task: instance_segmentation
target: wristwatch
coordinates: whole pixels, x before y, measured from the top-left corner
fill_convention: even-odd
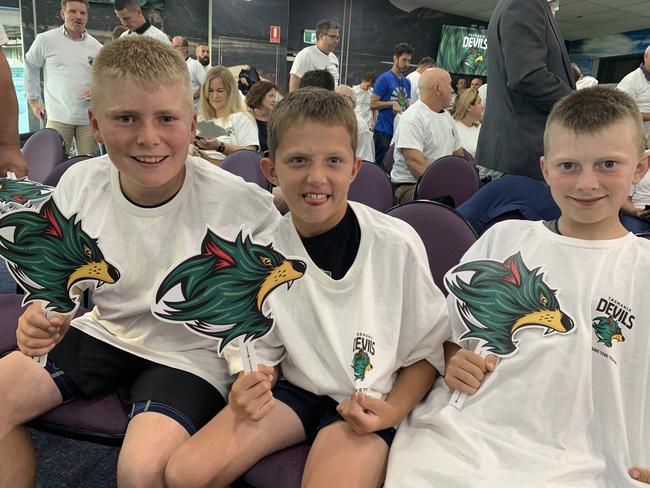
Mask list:
[[[218,144],[217,150],[218,152],[223,153],[225,149],[225,146],[224,142],[220,141],[219,146]]]

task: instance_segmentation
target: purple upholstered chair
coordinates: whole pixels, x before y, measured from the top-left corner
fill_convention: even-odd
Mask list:
[[[254,183],[264,189],[268,190],[270,185],[261,170],[260,163],[261,157],[257,152],[249,150],[239,150],[229,155],[221,162],[220,167],[225,170],[241,177],[247,182]]]
[[[454,210],[443,204],[436,202],[421,200],[396,206],[389,210],[387,214],[405,221],[413,227],[419,235],[425,245],[433,278],[436,284],[443,292],[447,294],[444,284],[444,276],[446,272],[458,263],[465,252],[476,241],[477,237],[474,231],[461,215]]]
[[[455,208],[479,190],[479,183],[478,174],[474,165],[464,158],[452,155],[442,157],[430,164],[418,180],[415,192],[415,199],[437,199],[445,197],[451,197]]]
[[[389,177],[380,167],[373,163],[362,161],[361,167],[358,175],[349,188],[348,198],[349,200],[362,203],[381,212],[385,212],[393,206],[394,202],[394,197]]]
[[[127,424],[128,407],[122,403],[116,394],[108,394],[90,399],[79,399],[58,407],[31,422],[29,426],[42,430],[81,440],[86,440],[109,445],[120,445],[123,439]],[[0,295],[0,355],[16,349],[16,340],[15,333],[18,319],[23,310],[22,305],[23,296],[18,294]],[[86,308],[80,307],[76,314],[80,315],[86,312]]]
[[[92,156],[82,155],[72,157],[61,163],[55,166],[51,172],[44,178],[43,183],[50,186],[56,186],[58,183],[61,177],[69,167],[78,162],[91,158]]]
[[[385,154],[383,163],[385,171],[389,176],[391,172],[394,164],[394,158],[395,144],[391,144],[386,153]]]
[[[65,159],[66,155],[64,142],[59,133],[53,129],[49,128],[45,128],[36,131],[25,143],[22,148],[23,155],[28,164],[30,180],[42,183],[47,175],[53,170],[55,166]]]
[[[233,486],[239,488],[300,488],[302,477],[310,446],[306,443],[302,443],[272,454],[262,459],[238,480]]]

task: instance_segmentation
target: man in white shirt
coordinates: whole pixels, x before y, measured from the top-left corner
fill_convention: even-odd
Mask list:
[[[375,74],[371,72],[365,72],[360,83],[352,87],[356,100],[355,112],[365,121],[369,128],[374,127],[374,123],[376,116],[376,112],[370,108],[371,97],[373,92],[372,87],[376,78]]]
[[[60,15],[64,22],[62,26],[37,35],[24,59],[25,90],[29,105],[34,115],[61,134],[68,153],[74,137],[78,154],[95,155],[98,146],[89,125],[87,112],[89,105],[90,95],[89,91],[92,61],[103,46],[86,31],[88,16],[88,0],[69,0],[62,2]],[[40,75],[41,67],[44,75],[44,105],[41,101]]]
[[[339,62],[337,56],[332,52],[336,49],[339,39],[339,24],[331,20],[322,20],[317,23],[316,30],[317,41],[316,45],[307,47],[301,50],[296,56],[290,72],[289,91],[293,91],[297,90],[302,77],[306,72],[319,69],[327,69],[332,75],[337,86],[339,79]]]
[[[421,75],[426,69],[432,68],[436,67],[434,60],[430,57],[421,58],[415,71],[407,75],[407,79],[409,79],[411,83],[411,104],[415,103],[419,98],[419,93],[418,82]]]
[[[140,6],[139,0],[115,0],[114,5],[114,10],[117,17],[125,28],[129,29],[120,36],[122,37],[130,35],[144,35],[152,37],[166,44],[170,44],[169,37],[159,29],[154,26],[145,19]]]
[[[198,112],[199,106],[198,107],[201,87],[205,78],[205,74],[206,72],[202,64],[198,61],[189,57],[189,44],[188,40],[181,36],[175,36],[172,40],[172,45],[179,53],[186,63],[189,71],[194,102],[195,111]]]
[[[395,195],[401,204],[413,200],[416,180],[424,173],[428,166],[440,157],[452,154],[462,156],[463,152],[453,119],[444,109],[449,103],[452,92],[451,77],[447,71],[437,68],[426,69],[419,80],[420,99],[402,114],[394,136],[395,149],[394,156],[395,161],[391,174],[391,180],[395,188]]]
[[[356,156],[368,162],[375,162],[374,151],[374,143],[372,134],[365,120],[355,110],[355,114],[357,122],[357,137]],[[346,99],[346,101],[351,108],[356,109],[356,97],[354,91],[348,85],[339,85],[335,91]]]
[[[624,91],[633,98],[639,108],[646,127],[646,137],[650,136],[650,44],[646,49],[644,55],[644,62],[635,70],[624,77],[617,86],[617,89]]]
[[[6,94],[5,101],[0,112],[0,116],[4,122],[0,127],[0,176],[4,176],[7,171],[12,171],[18,178],[27,175],[27,164],[24,159],[20,150],[19,144],[18,125],[18,106],[10,68],[1,47],[9,41],[2,24],[0,24],[0,92]]]

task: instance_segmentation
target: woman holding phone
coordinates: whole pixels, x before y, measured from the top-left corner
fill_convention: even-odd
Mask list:
[[[190,147],[190,155],[200,156],[216,165],[227,156],[238,150],[255,150],[259,149],[258,131],[252,116],[242,110],[241,102],[234,77],[228,69],[222,66],[215,66],[208,71],[200,93],[200,104],[199,124],[196,139]]]

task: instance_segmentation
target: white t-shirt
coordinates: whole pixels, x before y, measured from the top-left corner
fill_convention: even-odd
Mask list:
[[[148,36],[158,40],[166,44],[171,45],[171,42],[168,36],[162,31],[154,26],[155,25],[151,25],[147,29],[142,35]],[[141,35],[136,32],[130,30],[126,30],[126,31],[122,33],[120,37],[123,37],[131,35]]]
[[[206,71],[203,66],[200,62],[190,57],[188,57],[186,61],[188,68],[190,76],[192,93],[194,93],[201,88],[206,75]],[[195,112],[199,110],[199,103],[200,97],[197,97],[194,101]]]
[[[354,85],[352,89],[355,95],[356,101],[355,112],[362,117],[365,121],[369,128],[373,128],[373,114],[370,108],[370,104],[371,98],[373,92],[371,87],[364,91],[359,85]]]
[[[91,68],[93,60],[103,46],[86,31],[80,40],[76,41],[68,36],[63,26],[42,33],[38,34],[25,56],[24,62],[25,90],[28,99],[40,99],[40,69],[43,68],[44,86],[44,99],[47,116],[50,120],[73,125],[88,125],[88,109],[91,101],[82,99],[82,95],[90,88]]]
[[[255,241],[268,242],[260,232],[270,227],[279,217],[269,193],[199,158],[187,157],[185,180],[181,189],[169,202],[154,208],[138,207],[125,198],[120,188],[118,171],[106,155],[76,164],[65,173],[54,191],[54,199],[65,216],[77,214],[86,233],[95,238],[107,261],[118,268],[121,276],[116,283],[101,286],[93,294],[94,307],[92,311],[72,321],[72,325],[98,339],[144,358],[198,375],[216,387],[225,398],[231,381],[226,363],[217,356],[218,341],[191,332],[182,325],[162,322],[151,314],[151,303],[162,276],[181,261],[199,253],[207,225],[222,237],[233,240],[241,229],[252,234]]]
[[[339,62],[337,57],[333,52],[326,54],[315,45],[302,49],[296,56],[291,69],[290,73],[302,78],[306,72],[319,69],[327,69],[332,75],[337,87],[339,83]]]
[[[407,75],[407,79],[409,79],[411,83],[411,106],[415,101],[419,100],[419,88],[418,83],[421,75],[417,70]]]
[[[373,136],[366,122],[359,114],[355,112],[357,123],[357,145],[356,156],[364,160],[375,163],[374,144]]]
[[[401,115],[394,135],[395,147],[394,157],[395,161],[391,174],[391,180],[395,183],[416,183],[415,179],[407,167],[404,156],[401,150],[405,148],[419,150],[429,164],[443,156],[450,155],[456,150],[462,147],[453,119],[447,111],[437,113],[432,110],[420,100],[419,100]]]
[[[226,119],[222,117],[210,120],[216,124],[224,128],[228,134],[223,136],[219,136],[218,139],[225,144],[234,144],[238,146],[255,146],[259,149],[259,136],[257,127],[251,116],[243,112],[236,112]],[[221,160],[225,159],[226,155],[215,150],[205,150],[204,153],[211,158]],[[197,134],[201,135],[200,130]]]
[[[279,223],[273,235],[274,247],[287,256],[295,256],[306,262],[306,273],[289,289],[280,286],[266,299],[275,322],[272,332],[258,341],[255,348],[260,363],[274,365],[281,362],[283,375],[291,383],[318,395],[327,395],[338,401],[349,398],[355,388],[364,389],[369,395],[383,399],[392,388],[398,370],[425,358],[441,373],[444,366],[442,343],[449,337],[448,318],[443,296],[432,280],[425,248],[417,233],[406,223],[354,202],[349,202],[359,222],[361,238],[355,261],[342,280],[333,280],[311,260],[288,214]],[[367,352],[372,370],[367,368],[365,378],[356,380],[352,365],[355,353],[361,346]],[[232,350],[225,354],[232,374],[242,370],[240,355]]]
[[[648,417],[650,382],[650,337],[648,288],[650,284],[650,242],[630,234],[614,240],[588,241],[557,235],[545,227],[543,222],[509,221],[495,225],[464,255],[461,263],[483,262],[446,275],[446,283],[454,283],[465,291],[461,303],[450,293],[448,300],[454,342],[469,330],[459,313],[464,312],[468,321],[487,341],[507,352],[476,394],[467,398],[461,411],[448,404],[450,393],[442,381],[438,381],[429,395],[400,426],[391,449],[386,488],[458,487],[605,488],[637,486],[626,471],[633,466],[650,467],[650,424]],[[470,338],[459,343],[473,351],[478,340]],[[489,331],[484,323],[504,324]],[[519,326],[513,337],[511,330],[519,319]],[[536,318],[523,319],[528,313],[536,314]],[[548,332],[563,327],[569,332]],[[459,285],[459,279],[474,286]]]
[[[627,93],[636,103],[641,113],[650,113],[650,82],[645,77],[640,67],[638,68],[625,76],[617,86],[617,88]],[[646,135],[650,135],[650,121],[645,121],[646,131]]]
[[[0,22],[0,46],[2,46],[8,43],[9,41],[3,26]]]

